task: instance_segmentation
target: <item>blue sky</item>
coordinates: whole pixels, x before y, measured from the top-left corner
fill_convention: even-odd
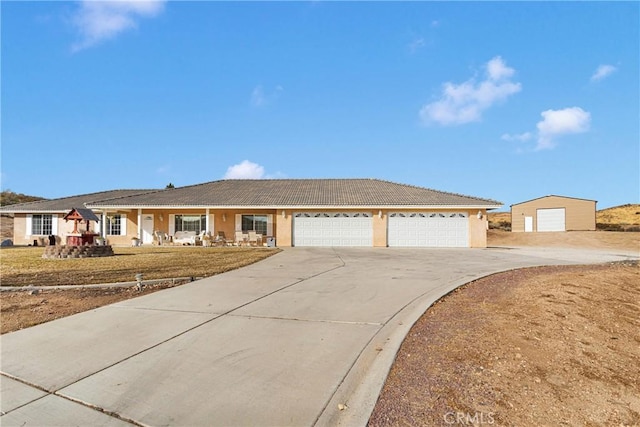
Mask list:
[[[550,194],[598,200],[599,209],[640,200],[639,2],[158,2],[3,2],[1,3],[2,45],[2,189],[50,198],[121,188],[163,188],[168,182],[181,186],[228,178],[375,178],[499,200],[506,205]]]

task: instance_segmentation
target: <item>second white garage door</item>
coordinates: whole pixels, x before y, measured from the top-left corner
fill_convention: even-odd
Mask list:
[[[373,246],[372,214],[365,212],[349,213],[317,212],[294,213],[293,230],[293,246],[364,246],[369,247]]]
[[[565,208],[553,208],[551,209],[537,209],[537,232],[546,232],[565,231]]]
[[[388,246],[395,247],[469,247],[469,229],[468,214],[459,212],[453,213],[442,212],[432,213],[426,212],[419,213],[404,212],[400,213],[390,213],[388,221]]]

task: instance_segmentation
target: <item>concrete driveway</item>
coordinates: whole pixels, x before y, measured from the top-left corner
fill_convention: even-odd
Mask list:
[[[636,258],[638,254],[596,251],[531,248],[452,249],[330,248],[290,248],[268,259],[245,268],[1,336],[1,425],[115,425],[256,426],[365,425],[396,352],[409,329],[430,304],[456,287],[487,274],[525,266],[605,262]]]

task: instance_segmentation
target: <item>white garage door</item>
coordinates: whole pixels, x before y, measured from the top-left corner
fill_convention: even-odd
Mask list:
[[[443,212],[431,213],[391,213],[388,222],[388,246],[393,247],[469,247],[469,225],[467,213],[447,213]]]
[[[555,208],[553,209],[537,209],[537,232],[544,232],[565,231],[565,208]]]
[[[372,213],[327,213],[323,212],[315,213],[294,213],[293,230],[293,246],[373,246]]]

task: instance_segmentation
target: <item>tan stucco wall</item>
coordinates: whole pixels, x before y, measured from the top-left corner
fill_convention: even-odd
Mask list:
[[[537,209],[565,208],[565,225],[566,231],[592,231],[596,229],[596,201],[576,199],[558,196],[550,196],[511,206],[512,232],[525,232],[525,217],[529,216],[533,218],[533,231],[537,232]]]
[[[253,210],[244,209],[242,210],[210,210],[211,233],[224,232],[228,240],[234,240],[236,226],[235,221],[237,214],[271,214],[273,223],[273,235],[276,239],[277,247],[288,247],[292,246],[293,212],[316,212],[320,210],[306,209],[280,209],[276,210],[270,209]],[[478,210],[444,209],[448,212],[466,212],[469,216],[469,247],[476,248],[483,248],[487,246],[487,226],[486,211],[481,209],[482,219],[477,218]],[[347,209],[331,210],[323,209],[322,212],[368,212],[372,214],[373,232],[373,247],[387,247],[387,232],[388,210]],[[154,214],[154,228],[162,232],[169,233],[169,214],[205,214],[206,210],[142,210],[143,215]],[[138,211],[127,212],[127,236],[108,236],[109,242],[116,245],[128,245],[132,236],[137,236],[138,228],[137,223]],[[418,212],[415,209],[411,210],[394,209],[393,212]],[[433,212],[436,210],[430,209],[423,212]],[[281,215],[284,210],[285,216]]]
[[[227,218],[226,226],[219,227],[222,211],[216,211],[216,231],[221,229],[224,230],[227,236],[233,236],[233,220],[230,225],[228,218],[232,218],[238,213],[273,213],[273,229],[276,240],[277,246],[284,247],[290,247],[292,244],[293,218],[293,212],[318,212],[318,209],[312,210],[306,210],[298,209],[294,210],[284,209],[285,213],[284,218],[282,215],[282,209],[275,211],[225,211]],[[469,216],[469,247],[474,248],[487,248],[487,230],[488,226],[486,210],[480,210],[482,217],[480,220],[477,216],[478,210],[449,209],[445,209],[446,212],[466,212]],[[372,214],[373,230],[373,247],[387,247],[387,230],[388,210],[346,209],[330,210],[324,209],[323,212],[369,212]],[[404,210],[394,208],[393,212],[401,212]],[[434,212],[433,208],[423,212]],[[415,208],[414,210],[406,210],[406,212],[416,212]],[[382,212],[382,217],[378,214]]]
[[[387,247],[387,220],[388,216],[386,211],[379,211],[381,210],[373,212],[373,247]],[[378,214],[381,213],[382,217]]]
[[[26,233],[26,214],[17,214],[17,212],[14,216],[14,225],[13,240],[14,244],[19,245],[23,245],[32,243],[32,239],[30,242],[25,235]]]
[[[137,236],[138,232],[138,215],[137,211],[119,211],[117,212],[113,212],[108,214],[113,214],[117,213],[126,215],[126,235],[120,236],[113,235],[109,235],[105,236],[107,240],[108,244],[116,246],[127,246],[131,245],[131,238]],[[99,213],[98,215],[100,218],[101,216]]]
[[[48,245],[49,243],[48,236],[32,235],[26,235],[27,214],[15,213],[14,218],[13,241],[15,245],[29,245],[33,244],[34,240],[38,240],[38,245]],[[57,231],[56,235],[58,244],[64,244],[66,240],[66,235],[70,234],[73,230],[74,225],[74,221],[65,221],[63,218],[64,214],[58,212],[56,221],[57,227]],[[82,222],[78,227],[79,231],[86,231],[86,223]],[[90,230],[93,230],[93,223],[91,223]]]
[[[274,228],[277,246],[284,247],[290,247],[292,244],[292,229],[293,231],[292,222],[292,215],[293,211],[284,209],[285,214],[283,218],[282,213],[283,210],[279,210],[277,215],[274,216]]]
[[[469,243],[471,248],[487,248],[487,234],[488,224],[486,210],[480,210],[482,218],[478,218],[478,211],[469,211]]]
[[[220,231],[224,232],[228,240],[234,240],[236,225],[236,214],[272,214],[273,235],[276,239],[277,246],[288,247],[292,245],[293,219],[293,212],[316,212],[320,210],[298,210],[284,209],[285,215],[282,215],[283,209],[269,209],[253,210],[249,209],[235,210],[209,210],[210,232],[214,235]],[[466,212],[469,216],[469,246],[473,248],[483,248],[487,246],[487,228],[486,211],[482,210],[482,219],[478,219],[476,210],[470,211],[466,210],[444,209],[448,212]],[[367,209],[339,209],[334,212],[370,212],[372,216],[373,230],[373,247],[387,247],[387,225],[389,210]],[[201,209],[172,210],[168,209],[142,209],[142,216],[153,215],[154,219],[154,229],[161,232],[169,233],[170,214],[205,214],[207,210]],[[123,210],[116,213],[126,214],[126,236],[106,236],[109,244],[120,246],[130,246],[132,237],[138,236],[138,210],[127,211]],[[33,237],[25,238],[26,214],[16,214],[14,221],[14,243],[20,245],[33,243]],[[58,234],[63,244],[67,234],[73,230],[73,222],[65,223],[59,214],[58,223]],[[411,210],[393,209],[392,212],[419,212],[419,210]],[[433,212],[436,210],[430,209],[422,212]],[[83,223],[82,229],[86,228]]]

